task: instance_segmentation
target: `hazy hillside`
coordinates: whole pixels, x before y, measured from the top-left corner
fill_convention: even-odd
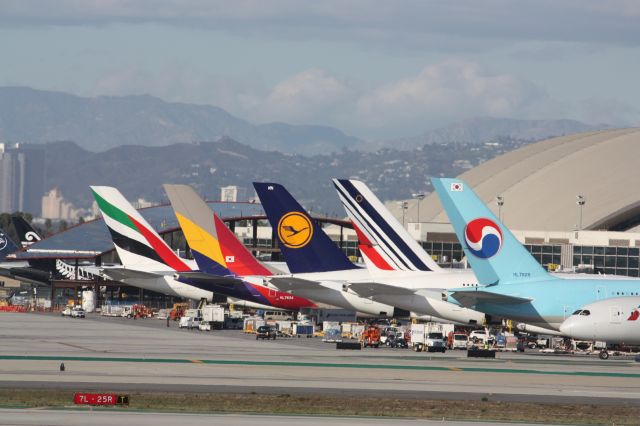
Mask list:
[[[383,200],[410,198],[412,193],[430,190],[429,176],[455,176],[475,165],[522,145],[522,141],[503,139],[499,145],[474,145],[470,144],[430,145],[412,150],[383,149],[375,152],[347,151],[325,155],[307,156],[260,151],[225,137],[221,141],[190,144],[177,144],[160,147],[122,146],[100,153],[91,153],[69,142],[47,143],[46,167],[47,189],[56,186],[62,190],[64,196],[79,207],[89,207],[92,201],[88,185],[116,185],[131,201],[143,196],[147,200],[165,200],[162,183],[182,183],[194,186],[199,193],[210,199],[219,199],[221,186],[234,185],[246,188],[249,196],[253,195],[252,181],[272,181],[285,184],[307,207],[323,213],[344,216],[331,182],[332,177],[356,177],[366,181]]]
[[[578,121],[565,119],[555,120],[523,120],[486,117],[478,117],[469,119],[430,131],[415,137],[400,139],[394,142],[394,146],[400,149],[410,149],[427,144],[438,143],[479,143],[488,142],[498,137],[506,137],[525,140],[535,141],[557,136],[607,128],[607,125],[590,125]]]
[[[38,143],[62,140],[72,140],[90,151],[102,151],[122,145],[159,146],[205,140],[214,140],[226,136],[259,149],[308,154],[337,151],[345,147],[355,147],[363,141],[347,135],[332,127],[310,125],[298,126],[281,123],[255,125],[236,117],[215,106],[172,103],[150,96],[137,96],[85,98],[58,92],[43,91],[20,87],[0,87],[0,140],[13,142],[22,141]]]

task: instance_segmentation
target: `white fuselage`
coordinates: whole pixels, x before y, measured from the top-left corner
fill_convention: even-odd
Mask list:
[[[560,326],[561,332],[573,339],[595,341],[603,341],[609,343],[621,343],[629,345],[640,345],[640,296],[625,296],[601,300],[584,306],[566,319]]]
[[[380,313],[382,308],[392,313],[395,307],[411,312],[418,316],[426,315],[462,324],[482,324],[485,318],[484,314],[442,300],[441,290],[473,285],[477,282],[471,270],[446,270],[435,272],[391,271],[377,271],[373,273],[366,269],[347,270],[327,272],[292,274],[291,277],[318,282],[318,289],[301,289],[291,290],[294,294],[342,307],[372,314]],[[410,290],[413,294],[396,294],[392,291],[386,293],[382,291],[363,297],[348,287],[352,284],[372,282],[388,286],[390,291],[396,288]],[[318,300],[321,296],[325,300]]]

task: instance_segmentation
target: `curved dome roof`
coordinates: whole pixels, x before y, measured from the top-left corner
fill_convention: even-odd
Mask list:
[[[493,210],[497,212],[496,196],[501,195],[504,199],[502,217],[506,225],[513,229],[525,230],[568,231],[576,229],[579,219],[579,208],[576,202],[576,195],[583,195],[587,200],[583,208],[582,225],[583,229],[624,231],[640,224],[640,128],[630,128],[581,133],[551,139],[531,144],[488,161],[460,175]],[[434,192],[424,200],[422,219],[432,222],[449,222]]]

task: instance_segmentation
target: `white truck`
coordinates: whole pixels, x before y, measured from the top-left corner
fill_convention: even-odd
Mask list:
[[[432,352],[446,352],[446,340],[449,333],[454,331],[454,324],[428,323],[424,324],[411,324],[411,338],[410,347],[417,352],[425,351]]]
[[[209,331],[213,328],[222,328],[225,321],[225,312],[224,307],[217,305],[205,305],[201,311],[202,315],[202,319],[199,325],[199,329],[205,331]]]
[[[180,317],[179,328],[186,328],[190,329],[194,328],[198,328],[202,320],[199,309],[188,309],[183,317]]]
[[[483,329],[481,330],[475,330],[470,333],[469,338],[469,342],[475,346],[482,346],[486,343],[492,346],[495,341],[495,336],[491,335],[487,329]]]

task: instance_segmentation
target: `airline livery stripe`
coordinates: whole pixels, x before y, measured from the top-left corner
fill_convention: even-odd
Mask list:
[[[159,263],[169,266],[158,254],[154,249],[138,241],[127,236],[120,234],[110,227],[108,227],[114,244],[118,246],[121,249],[152,260]]]
[[[103,215],[103,219],[105,223],[108,227],[121,234],[129,237],[136,240],[141,243],[151,247],[148,241],[144,237],[144,236],[135,229],[130,228],[130,227],[119,222],[106,215]]]
[[[352,222],[355,231],[357,235],[359,240],[363,243],[359,245],[361,253],[369,258],[369,260],[375,264],[378,269],[385,270],[395,270],[375,249],[367,238],[356,224]]]
[[[364,229],[371,234],[375,234],[374,237],[378,242],[381,238],[381,237],[377,230],[372,228],[371,224],[367,223],[365,218],[357,212],[357,209],[349,197],[345,197],[341,192],[340,197],[347,211],[351,213],[352,220],[359,225],[361,229]],[[394,264],[393,269],[398,270],[410,270],[410,267],[398,257],[396,253],[393,253],[393,249],[380,244],[376,244],[378,245],[373,249],[381,252],[380,256],[384,256],[390,262]],[[388,252],[392,250],[392,254]]]
[[[375,234],[375,237],[378,242],[378,247],[395,263],[397,267],[396,269],[405,270],[415,270],[416,268],[409,264],[396,252],[392,246],[388,244],[378,230],[369,222],[368,218],[358,213],[354,198],[350,193],[344,194],[344,191],[348,191],[345,182],[340,181],[344,189],[340,188],[337,189],[343,194],[345,199],[354,211],[354,217],[357,217],[358,219],[371,234]],[[361,204],[367,201],[363,198]],[[397,266],[400,262],[403,266]]]
[[[431,269],[421,261],[413,251],[388,223],[380,215],[371,205],[367,199],[363,198],[359,205],[364,212],[381,230],[390,240],[389,245],[394,244],[397,249],[406,256],[407,260],[413,264],[415,268],[425,271],[430,271]],[[346,180],[341,180],[340,182],[351,198],[353,198],[358,195],[358,191],[350,181]]]
[[[114,220],[134,230],[134,231],[138,231],[136,227],[127,214],[111,204],[94,191],[92,191],[99,207],[103,214],[107,215]]]
[[[364,218],[357,213],[352,205],[350,200],[346,198],[340,193],[339,195],[345,208],[350,216],[355,227],[366,230],[371,234],[375,233],[376,231],[371,229],[370,225],[362,222]],[[375,248],[370,242],[372,250],[388,263],[391,269],[396,270],[405,270],[410,269],[406,264],[398,265],[397,256],[388,253],[385,247],[378,244]],[[369,255],[369,259],[373,261],[373,260]],[[379,248],[381,253],[377,252]],[[379,239],[379,235],[378,237],[375,239]]]
[[[130,216],[128,218],[134,223],[138,230],[147,240],[167,265],[178,271],[189,271],[191,270],[171,249],[153,230],[150,230]]]

